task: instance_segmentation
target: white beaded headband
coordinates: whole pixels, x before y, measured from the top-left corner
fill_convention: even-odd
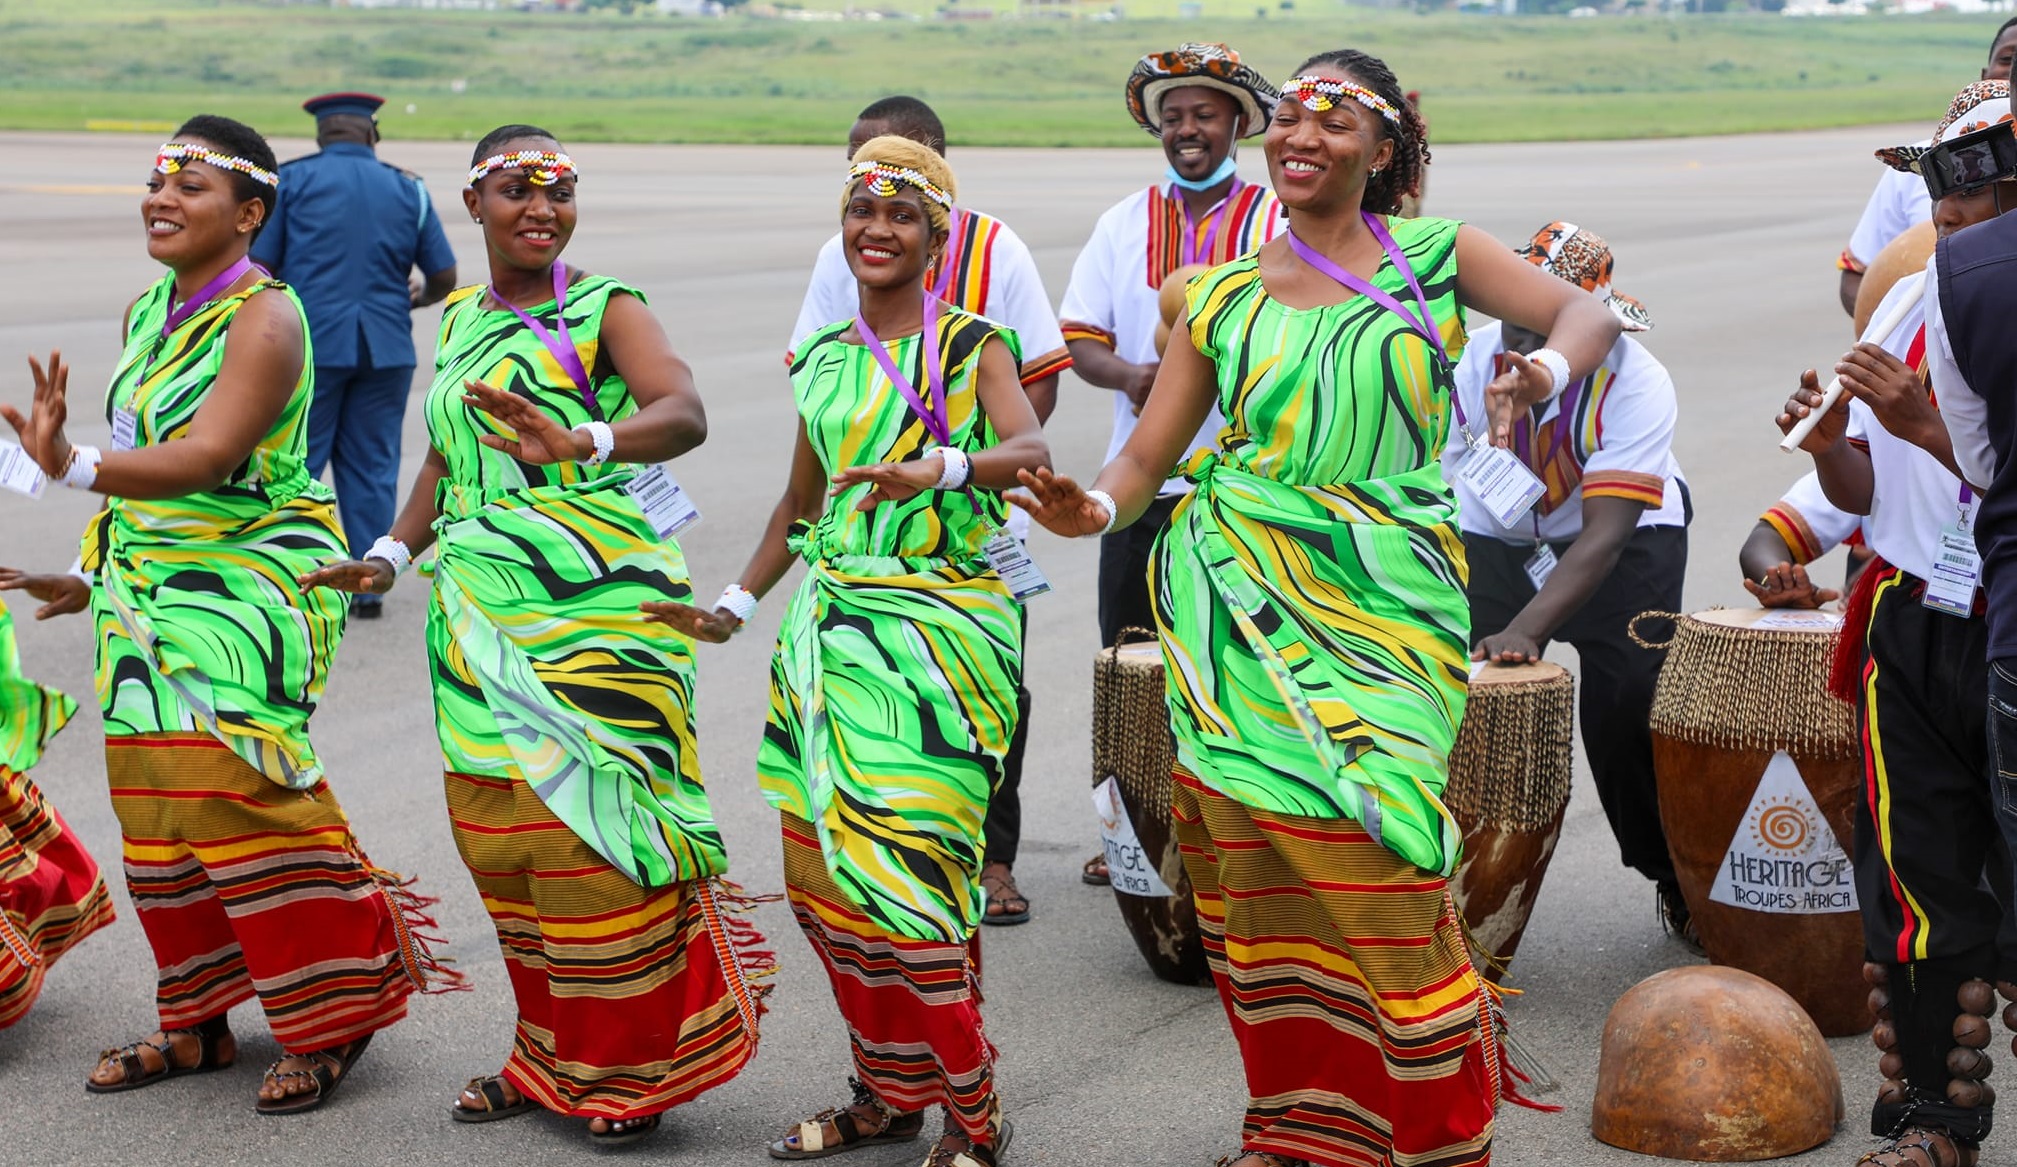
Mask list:
[[[889,197],[897,194],[897,184],[902,183],[914,187],[929,200],[948,210],[954,206],[953,198],[934,182],[916,170],[876,161],[865,161],[854,164],[846,180],[849,185],[866,177],[868,190],[882,197]]]
[[[200,161],[225,170],[243,173],[261,184],[278,190],[278,174],[249,160],[188,143],[168,142],[158,148],[154,171],[165,176],[178,172],[186,161]]]
[[[472,188],[491,173],[511,169],[524,169],[526,180],[538,186],[552,185],[564,177],[572,175],[579,179],[579,169],[568,154],[555,151],[522,150],[514,152],[497,154],[484,159],[470,169],[466,185]]]
[[[1353,83],[1331,78],[1305,75],[1296,77],[1283,86],[1283,97],[1296,100],[1308,109],[1319,112],[1332,108],[1342,99],[1350,99],[1398,125],[1400,115],[1393,105],[1371,90]]]

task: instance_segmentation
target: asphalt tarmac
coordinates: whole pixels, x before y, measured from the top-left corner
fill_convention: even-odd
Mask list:
[[[493,932],[450,843],[422,642],[425,584],[411,576],[391,595],[384,620],[352,623],[313,732],[336,790],[376,863],[421,877],[475,991],[418,1000],[409,1020],[383,1033],[331,1105],[304,1117],[266,1119],[251,1111],[260,1067],[278,1055],[255,1008],[237,1009],[238,1067],[125,1095],[88,1096],[80,1086],[96,1052],[152,1031],[153,961],[118,879],[119,834],[105,794],[86,619],[35,623],[22,596],[11,596],[28,674],[69,691],[87,706],[33,774],[108,870],[121,918],[61,962],[27,1020],[0,1036],[0,1163],[586,1163],[596,1157],[578,1122],[544,1115],[478,1128],[450,1122],[446,1108],[465,1079],[495,1071],[509,1048],[513,1007]],[[1598,230],[1617,250],[1619,288],[1645,301],[1658,326],[1642,339],[1671,370],[1682,401],[1675,449],[1694,493],[1689,608],[1746,604],[1734,556],[1756,518],[1809,463],[1777,452],[1771,419],[1802,367],[1830,364],[1851,341],[1833,264],[1880,170],[1871,149],[1923,137],[1924,125],[1803,134],[1597,144],[1456,146],[1436,150],[1427,207],[1517,242],[1557,217]],[[1024,783],[1025,833],[1017,875],[1036,912],[1028,926],[985,929],[988,1027],[1002,1052],[999,1083],[1017,1131],[1010,1164],[1203,1166],[1236,1147],[1244,1094],[1239,1062],[1215,993],[1153,980],[1122,928],[1109,891],[1080,885],[1078,863],[1098,845],[1087,792],[1096,545],[1038,534],[1031,547],[1056,590],[1032,603],[1028,666],[1036,717]],[[784,481],[793,414],[781,359],[814,252],[836,225],[843,146],[824,148],[583,146],[580,227],[566,258],[641,286],[696,375],[709,409],[710,441],[674,467],[706,517],[682,537],[699,594],[711,595],[738,572]],[[3,134],[0,145],[15,162],[0,180],[0,398],[26,408],[31,387],[21,355],[60,347],[73,365],[73,415],[87,415],[116,358],[121,308],[160,273],[145,253],[136,199],[157,137]],[[1651,885],[1623,868],[1582,762],[1561,843],[1513,971],[1512,1024],[1558,1076],[1560,1113],[1502,1110],[1497,1157],[1513,1167],[1643,1163],[1587,1133],[1603,1021],[1614,1000],[1646,975],[1698,959],[1660,930]],[[735,1081],[675,1110],[657,1137],[623,1154],[669,1165],[755,1164],[791,1122],[847,1099],[847,1039],[817,964],[781,905],[756,916],[783,957],[759,1056]],[[1033,248],[1054,302],[1097,215],[1162,173],[1155,151],[953,150],[964,202],[1006,219]],[[700,649],[703,762],[738,878],[755,891],[781,891],[776,822],[752,778],[781,593],[732,644]],[[39,503],[0,493],[0,563],[48,571],[67,566],[96,499],[53,487]],[[469,282],[484,276],[479,236],[457,204],[470,144],[390,142],[381,154],[427,177]],[[1109,436],[1109,397],[1067,375],[1048,432],[1058,467],[1089,476]],[[1859,1037],[1835,1041],[1850,1116],[1832,1144],[1796,1162],[1849,1162],[1862,1148],[1876,1052]],[[406,414],[405,486],[425,442],[417,391]],[[857,1167],[918,1163],[923,1144],[854,1153]],[[413,317],[422,360],[430,360],[437,310]],[[71,436],[105,445],[106,425],[80,416]],[[1257,146],[1244,170],[1265,178]],[[1819,570],[1839,580],[1839,554]]]

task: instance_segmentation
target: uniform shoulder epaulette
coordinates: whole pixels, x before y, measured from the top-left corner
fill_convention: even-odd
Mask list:
[[[405,178],[424,185],[424,178],[418,173],[390,162],[380,159],[381,164],[393,170]]]

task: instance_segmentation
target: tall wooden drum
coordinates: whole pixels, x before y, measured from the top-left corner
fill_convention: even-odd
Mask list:
[[[1123,922],[1153,973],[1163,980],[1185,984],[1209,983],[1210,978],[1189,883],[1171,820],[1171,777],[1175,759],[1164,681],[1164,662],[1159,644],[1152,640],[1105,650],[1096,657],[1093,710],[1093,790],[1113,891]]]
[[[1467,706],[1449,761],[1449,780],[1442,797],[1464,831],[1464,856],[1450,886],[1483,974],[1495,984],[1504,976],[1520,942],[1557,843],[1570,792],[1572,769],[1573,680],[1564,668],[1548,661],[1522,665],[1484,665],[1472,678]]]
[[[1657,688],[1651,723],[1660,812],[1683,895],[1711,960],[1760,975],[1791,994],[1829,1037],[1860,1033],[1872,1025],[1860,972],[1864,946],[1850,860],[1861,749],[1852,709],[1825,692],[1838,615],[1814,610],[1721,609],[1680,617]]]

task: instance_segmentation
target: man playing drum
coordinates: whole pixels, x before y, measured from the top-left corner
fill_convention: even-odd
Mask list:
[[[1469,576],[1472,658],[1510,665],[1540,660],[1548,640],[1559,637],[1576,647],[1581,665],[1580,722],[1594,780],[1625,864],[1656,882],[1662,919],[1676,932],[1687,936],[1688,918],[1659,818],[1648,718],[1663,654],[1633,643],[1627,624],[1646,609],[1678,609],[1687,555],[1688,491],[1670,449],[1678,411],[1673,383],[1663,366],[1634,339],[1621,335],[1597,371],[1514,423],[1511,447],[1546,490],[1530,510],[1505,524],[1457,472],[1464,444],[1453,440],[1444,452],[1444,470],[1458,496]],[[1651,327],[1646,311],[1637,301],[1611,290],[1613,256],[1602,238],[1572,223],[1553,222],[1517,252],[1534,265],[1599,296],[1631,332]],[[1528,354],[1544,345],[1544,337],[1495,322],[1476,329],[1455,373],[1460,419],[1483,417],[1485,389],[1506,365],[1508,351]]]
[[[1846,513],[1828,501],[1816,472],[1809,472],[1796,481],[1774,505],[1763,513],[1738,554],[1745,587],[1764,608],[1816,608],[1841,597],[1839,591],[1818,586],[1810,577],[1807,567],[1839,545],[1849,544],[1845,586],[1851,586],[1870,558],[1861,536],[1862,516]]]
[[[1976,493],[1959,478],[1949,435],[1928,389],[1926,309],[1937,300],[1919,276],[1898,282],[1874,315],[1877,322],[1833,370],[1847,390],[1803,440],[1831,502],[1847,512],[1866,514],[1865,536],[1876,557],[1852,592],[1833,681],[1837,694],[1857,703],[1868,778],[1857,804],[1853,860],[1865,935],[1884,1078],[1872,1113],[1872,1133],[1885,1142],[1863,1159],[1880,1167],[1971,1167],[1991,1126],[1993,1095],[1985,1086],[1993,978],[2010,980],[2013,967],[1996,946],[2006,910],[1984,885],[2001,880],[1986,733],[1988,631],[1972,538]],[[1982,80],[1959,93],[1927,146],[1879,151],[1886,164],[1923,175],[1942,239],[2017,206],[2017,136],[2012,135],[2008,82]],[[1808,369],[1777,420],[1784,432],[1824,406],[1818,376]],[[1956,165],[1965,152],[1979,165]]]

